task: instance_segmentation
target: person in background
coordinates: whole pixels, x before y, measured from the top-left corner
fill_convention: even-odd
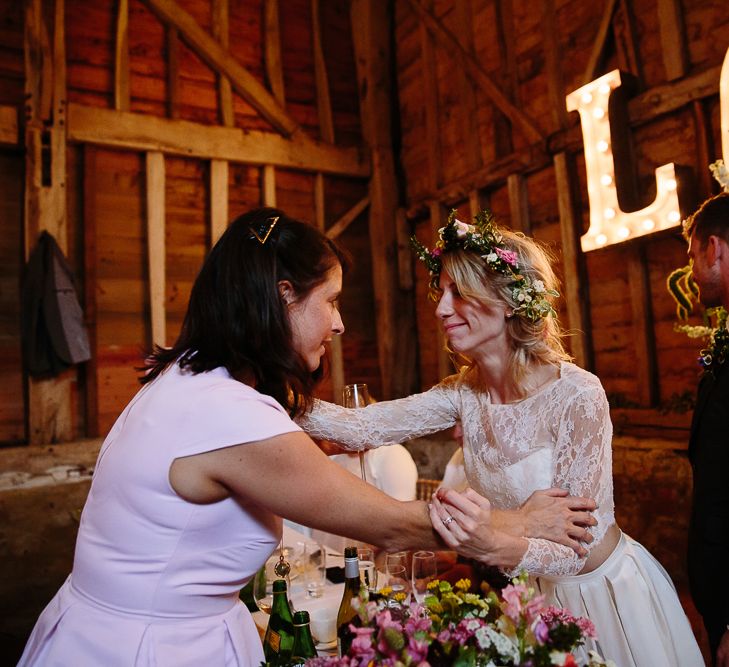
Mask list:
[[[453,210],[432,252],[416,242],[416,249],[431,274],[431,288],[449,348],[462,370],[422,394],[352,410],[318,401],[299,423],[313,436],[333,439],[351,448],[418,437],[453,426],[459,419],[462,425],[465,471],[471,487],[463,493],[441,488],[432,499],[431,520],[446,543],[461,554],[485,562],[481,538],[494,508],[515,509],[536,489],[552,487],[596,498],[596,523],[585,559],[556,542],[532,537],[522,539],[518,555],[503,570],[511,576],[525,569],[547,601],[593,621],[599,640],[588,640],[584,649],[593,649],[622,667],[699,667],[704,662],[669,575],[644,547],[622,533],[615,521],[611,455],[612,427],[607,399],[598,378],[568,361],[552,300],[559,296],[549,254],[539,243],[522,235],[498,228],[488,212],[481,212],[471,226],[456,219]]]
[[[693,598],[707,631],[713,660],[716,667],[729,667],[729,525],[729,373],[727,359],[729,355],[729,331],[716,333],[712,357],[701,378],[690,430],[689,457],[693,471],[693,502],[689,529],[688,558],[689,581]],[[707,200],[685,223],[685,235],[688,242],[688,253],[692,266],[692,276],[699,289],[700,302],[707,308],[722,306],[729,311],[729,193],[723,193]]]
[[[283,517],[321,529],[377,544],[390,550],[441,547],[424,502],[397,502],[333,464],[291,419],[309,407],[328,341],[345,330],[337,305],[347,261],[338,247],[315,228],[264,207],[237,217],[212,249],[194,283],[180,336],[170,349],[157,348],[150,357],[142,387],[121,414],[103,443],[79,526],[72,573],[38,619],[20,661],[19,666],[180,667],[258,667],[264,659],[261,641],[249,611],[238,599],[239,591],[265,562],[281,539]],[[496,528],[489,528],[496,563],[518,546],[518,539]]]

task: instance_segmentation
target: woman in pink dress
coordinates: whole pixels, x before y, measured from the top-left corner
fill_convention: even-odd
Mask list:
[[[394,501],[331,462],[291,419],[309,407],[327,341],[344,330],[337,306],[345,260],[339,248],[313,227],[291,219],[275,209],[258,209],[235,219],[206,260],[194,285],[181,334],[173,347],[154,351],[142,387],[117,420],[100,451],[92,485],[80,522],[72,573],[39,618],[20,662],[20,666],[181,667],[259,665],[263,659],[261,641],[247,608],[238,601],[238,591],[265,562],[281,538],[281,516],[303,524],[377,544],[391,550],[440,546],[424,503]],[[518,540],[495,528],[492,533],[494,551],[507,552]],[[561,525],[552,537],[567,540],[567,532]],[[533,524],[540,521],[537,510],[531,514]]]

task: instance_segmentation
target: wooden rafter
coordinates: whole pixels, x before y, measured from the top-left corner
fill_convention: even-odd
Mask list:
[[[441,185],[442,177],[442,161],[441,138],[439,130],[439,104],[438,85],[434,51],[433,38],[425,25],[421,22],[419,29],[420,33],[419,37],[423,79],[422,85],[425,120],[426,147],[428,162],[428,183],[430,191],[434,191]],[[424,0],[428,9],[432,4],[432,0]]]
[[[280,48],[280,29],[278,0],[264,0],[264,58],[268,82],[274,97],[282,106],[285,100],[285,93]]]
[[[180,35],[206,63],[219,73],[228,77],[232,85],[241,96],[280,132],[289,137],[298,131],[303,133],[299,125],[276,100],[260,82],[196,22],[194,18],[173,0],[143,0],[146,5],[164,22],[177,28]]]
[[[435,38],[444,46],[449,53],[455,55],[460,61],[463,67],[497,107],[511,120],[514,125],[520,127],[523,133],[533,141],[541,141],[545,138],[535,121],[513,104],[475,58],[465,50],[458,39],[437,19],[420,4],[419,0],[407,0],[408,3]]]
[[[589,83],[595,78],[598,66],[603,54],[606,45],[614,11],[616,6],[617,0],[607,0],[607,2],[588,62],[583,77],[583,84]]]
[[[321,40],[320,14],[320,5],[319,0],[311,0],[312,22],[312,35],[317,102],[317,106],[321,139],[334,144],[335,138],[328,78]]]
[[[121,111],[128,111],[130,107],[129,66],[129,15],[128,0],[118,0],[116,21],[114,79],[114,109]]]
[[[690,65],[686,43],[686,32],[683,19],[680,0],[657,0],[657,11],[663,61],[667,80],[671,81],[682,77],[688,72]]]
[[[342,234],[357,217],[369,206],[370,200],[369,196],[365,196],[360,200],[346,212],[333,224],[329,228],[326,232],[326,235],[331,239],[335,239]]]
[[[167,153],[207,159],[220,159],[249,164],[272,164],[284,167],[359,177],[369,177],[370,165],[358,148],[342,148],[312,140],[300,133],[289,139],[273,133],[205,125],[187,121],[167,119],[141,114],[121,112],[70,103],[68,111],[68,140],[76,142],[85,142],[112,147],[146,151],[158,150]]]
[[[222,48],[227,51],[229,46],[229,4],[228,0],[213,0],[212,11],[212,18],[213,36],[219,43]],[[224,126],[231,127],[235,125],[234,118],[232,93],[230,81],[226,75],[218,74],[218,93],[221,119]]]
[[[166,30],[167,66],[167,116],[173,119],[179,118],[180,112],[180,100],[181,94],[180,90],[179,67],[179,35],[177,29],[171,26],[167,26]]]

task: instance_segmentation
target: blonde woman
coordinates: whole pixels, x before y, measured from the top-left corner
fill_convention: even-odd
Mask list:
[[[571,363],[561,343],[562,334],[553,309],[557,282],[546,250],[532,239],[497,228],[489,213],[480,213],[472,226],[457,220],[453,211],[432,252],[413,240],[418,254],[430,271],[432,294],[438,303],[436,311],[447,339],[449,350],[464,368],[425,393],[352,411],[319,402],[301,424],[308,432],[357,448],[359,443],[400,441],[445,429],[461,420],[466,473],[473,491],[439,490],[430,508],[433,525],[449,546],[467,556],[483,560],[485,543],[482,538],[493,509],[506,510],[518,507],[537,489],[557,486],[575,495],[594,497],[597,522],[585,558],[566,546],[538,537],[522,538],[518,554],[504,569],[509,573],[527,569],[547,603],[568,608],[573,614],[588,617],[596,626],[598,641],[586,645],[622,667],[691,667],[705,664],[667,572],[642,546],[621,532],[614,519],[611,447],[612,427],[605,393],[597,377]]]

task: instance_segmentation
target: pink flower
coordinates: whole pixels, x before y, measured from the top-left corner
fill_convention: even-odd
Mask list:
[[[468,232],[472,231],[472,226],[465,223],[457,219],[455,221],[456,234],[457,238],[461,239],[465,237]]]
[[[549,628],[543,620],[539,619],[536,623],[533,630],[536,639],[540,644],[544,644],[547,640],[549,635]]]
[[[440,257],[442,253],[442,249],[437,247],[433,249],[432,248],[431,253],[430,253],[432,257],[436,258]]]
[[[419,639],[415,637],[410,637],[408,642],[407,653],[413,662],[420,663],[424,662],[426,660],[428,652],[428,642],[423,639]]]
[[[505,603],[504,609],[504,613],[515,622],[519,621],[522,613],[523,605],[523,600],[528,594],[528,588],[523,584],[510,584],[503,589],[502,593],[502,597]]]
[[[506,250],[495,246],[494,251],[502,260],[508,264],[513,267],[518,267],[518,258],[515,252],[510,250]]]

